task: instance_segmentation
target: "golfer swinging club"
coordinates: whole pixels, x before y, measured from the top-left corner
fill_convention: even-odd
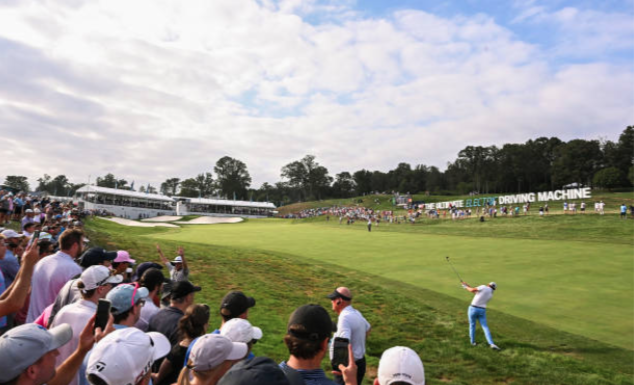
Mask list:
[[[497,286],[495,282],[491,282],[487,285],[481,285],[475,288],[468,285],[466,282],[462,281],[462,287],[469,291],[475,295],[468,310],[468,314],[470,326],[470,340],[472,345],[476,347],[475,337],[476,321],[479,321],[490,347],[495,350],[501,350],[498,346],[494,344],[490,331],[487,324],[486,315],[486,309],[487,303],[491,300],[493,293]]]

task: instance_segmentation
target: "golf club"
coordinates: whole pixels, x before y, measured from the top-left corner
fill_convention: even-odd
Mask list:
[[[456,270],[453,265],[449,258],[449,256],[446,256],[446,260],[450,265],[452,269],[455,273],[456,274],[460,281],[460,282],[464,282],[461,278]]]

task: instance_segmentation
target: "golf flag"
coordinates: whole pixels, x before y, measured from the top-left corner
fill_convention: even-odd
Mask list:
[[[133,191],[134,191],[134,182],[133,180],[130,186],[130,190]]]

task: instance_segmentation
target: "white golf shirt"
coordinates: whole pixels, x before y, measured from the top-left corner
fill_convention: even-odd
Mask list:
[[[160,309],[153,302],[151,298],[148,298],[141,310],[140,318],[135,325],[135,327],[147,333],[149,326],[149,324],[152,318],[158,313]]]
[[[370,330],[371,326],[359,311],[355,309],[350,305],[342,310],[338,318],[337,331],[334,335],[334,337],[348,338],[352,347],[355,361],[361,359],[365,356],[366,348],[366,333]],[[333,342],[330,345],[330,357],[332,360],[333,354]]]
[[[473,299],[471,303],[471,306],[483,308],[487,308],[487,303],[492,299],[493,293],[493,289],[486,285],[481,285],[477,287],[478,290]]]

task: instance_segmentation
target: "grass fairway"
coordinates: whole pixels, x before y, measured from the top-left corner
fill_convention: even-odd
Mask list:
[[[553,216],[538,223],[539,218],[498,219],[482,223],[472,220],[453,223],[446,221],[426,221],[418,225],[382,226],[368,233],[362,222],[348,227],[322,218],[302,221],[268,220],[251,220],[241,224],[148,229],[124,227],[101,220],[87,222],[91,239],[110,248],[124,248],[141,260],[156,260],[153,244],[158,241],[166,251],[184,243],[193,267],[193,280],[204,288],[197,299],[214,307],[227,290],[240,289],[257,298],[258,304],[250,314],[250,319],[265,331],[265,339],[256,346],[255,354],[269,356],[279,361],[288,355],[281,341],[289,314],[295,307],[308,302],[319,303],[329,308],[329,301],[323,297],[336,286],[344,283],[357,292],[356,305],[374,326],[368,347],[369,376],[372,380],[381,352],[394,345],[407,345],[418,351],[425,363],[427,384],[633,384],[633,311],[632,220],[618,222],[617,217],[577,217]],[[457,279],[443,258],[449,255],[463,278],[474,285],[496,279],[499,287],[488,313],[489,322],[496,342],[505,349],[497,354],[484,346],[472,347],[468,342],[466,312],[470,295],[459,287]],[[583,235],[584,228],[591,234],[589,238]],[[478,340],[484,340],[479,329]]]
[[[459,287],[457,280],[444,258],[448,254],[462,278],[473,285],[495,280],[500,287],[491,306],[499,311],[547,325],[557,329],[606,342],[632,350],[634,339],[634,291],[632,245],[601,242],[457,236],[394,231],[398,226],[376,228],[370,234],[362,224],[339,226],[336,221],[301,224],[297,222],[277,220],[252,220],[242,225],[187,227],[181,231],[161,234],[155,237],[171,240],[256,249],[291,254],[353,269],[435,291],[466,301],[470,301],[470,295]],[[517,220],[501,219],[497,222],[506,221],[506,227],[521,227],[523,217]],[[596,221],[606,219],[596,216],[578,220]],[[552,216],[552,221],[563,221],[570,218]],[[410,230],[411,226],[401,225],[402,230]],[[470,224],[480,225],[476,220],[470,220]],[[620,225],[632,225],[631,220]]]

